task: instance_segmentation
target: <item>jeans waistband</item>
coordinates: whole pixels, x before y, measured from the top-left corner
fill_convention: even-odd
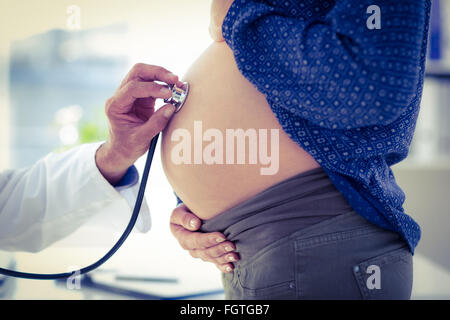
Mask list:
[[[292,233],[344,213],[352,211],[351,207],[347,202],[342,194],[338,191],[322,168],[317,168],[299,174],[275,185],[234,207],[203,223],[202,231],[207,232],[220,231],[231,241],[235,243],[241,256],[241,260],[249,257],[265,246]]]

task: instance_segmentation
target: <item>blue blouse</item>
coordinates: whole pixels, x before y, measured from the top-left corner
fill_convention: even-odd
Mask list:
[[[431,0],[235,0],[224,21],[222,31],[226,42],[233,51],[239,71],[264,95],[286,133],[321,165],[337,188],[357,213],[376,225],[398,233],[404,238],[413,252],[420,238],[420,227],[402,208],[406,196],[397,183],[390,167],[406,158],[414,131],[422,94],[430,12]],[[375,12],[367,9],[376,4],[380,9],[379,16],[372,16]],[[380,29],[368,27],[375,17],[380,23]]]

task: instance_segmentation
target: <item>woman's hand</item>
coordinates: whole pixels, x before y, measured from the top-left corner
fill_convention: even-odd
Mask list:
[[[201,220],[189,211],[189,209],[183,204],[173,210],[170,221],[171,232],[179,242],[182,248],[189,251],[192,257],[201,259],[204,261],[214,263],[223,273],[230,273],[234,268],[233,262],[238,261],[240,256],[234,251],[236,248],[232,242],[226,240],[224,235],[218,232],[206,233],[197,232],[201,225]]]
[[[211,19],[209,28],[209,32],[213,40],[217,42],[223,42],[224,40],[222,33],[222,28],[223,22],[234,0],[213,0],[211,8]]]
[[[168,88],[153,81],[160,81],[169,84],[181,85],[176,75],[161,67],[142,64],[136,64],[123,81],[113,97],[107,101],[105,109],[110,125],[110,136],[108,141],[99,148],[96,155],[96,163],[103,176],[113,185],[120,181],[128,169],[141,156],[147,151],[152,138],[165,128],[169,120],[175,111],[175,107],[169,104],[164,106],[155,112],[154,107],[156,98],[170,98],[172,94]]]

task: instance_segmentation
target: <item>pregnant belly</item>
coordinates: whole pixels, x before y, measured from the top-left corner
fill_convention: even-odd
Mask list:
[[[202,219],[207,220],[261,192],[271,186],[297,174],[319,167],[318,163],[305,151],[292,141],[282,129],[265,98],[238,70],[232,52],[224,42],[219,43],[215,42],[204,52],[188,71],[183,80],[190,82],[190,94],[182,110],[174,116],[162,135],[162,160],[165,173],[171,186],[189,209]]]

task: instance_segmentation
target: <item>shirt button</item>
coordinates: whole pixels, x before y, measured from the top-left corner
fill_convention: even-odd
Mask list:
[[[354,268],[354,272],[359,272],[359,266],[355,266]]]
[[[289,287],[290,289],[294,289],[295,287],[295,283],[294,282],[290,282]]]

